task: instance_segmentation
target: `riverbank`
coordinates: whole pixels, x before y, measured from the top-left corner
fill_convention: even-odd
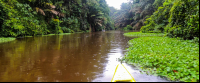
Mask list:
[[[60,34],[54,34],[42,35],[40,36],[46,36],[59,35],[68,35],[73,33],[62,33]]]
[[[0,43],[11,42],[9,41],[13,41],[17,38],[8,37],[10,38],[2,38],[4,37],[0,38]]]
[[[160,33],[149,33],[135,32],[131,32],[123,34],[126,36],[133,37],[144,37],[157,36],[164,36],[166,34]]]
[[[73,33],[62,33],[60,34],[53,34],[41,35],[36,35],[39,36],[47,36],[60,35],[69,35]],[[24,36],[27,37],[35,37],[33,36]]]
[[[9,41],[13,41],[17,38],[10,37],[6,38],[2,37],[1,39],[0,37],[0,43],[11,42]],[[54,34],[42,35],[37,35],[40,36],[46,36],[59,35],[69,35],[73,33],[63,33],[61,34]],[[27,37],[35,37],[33,36],[24,36]]]
[[[137,66],[144,71],[149,73],[149,74],[161,76],[166,77],[170,80],[175,81],[191,82],[195,82],[199,81],[199,44],[195,43],[191,40],[181,40],[173,38],[163,37],[141,37],[129,41],[130,48],[129,46],[128,50],[129,50],[126,54],[124,58],[124,60],[128,62],[130,64]],[[139,34],[145,36],[152,36],[156,34],[152,34],[148,33],[148,35],[146,35],[138,32],[136,33],[126,33],[123,35],[135,36],[133,35]]]

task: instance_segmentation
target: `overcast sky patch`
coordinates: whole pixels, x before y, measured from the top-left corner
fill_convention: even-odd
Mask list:
[[[108,5],[113,7],[119,10],[121,6],[121,5],[123,2],[126,3],[129,1],[127,0],[106,0]]]

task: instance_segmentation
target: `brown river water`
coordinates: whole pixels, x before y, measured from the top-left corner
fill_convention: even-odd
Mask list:
[[[82,33],[78,33],[67,35],[61,35],[43,36],[24,38],[18,39],[14,41],[6,43],[0,43],[0,82],[111,82],[116,66],[121,63],[118,59],[125,55],[126,50],[129,46],[128,45],[128,41],[134,38],[123,36],[124,32],[122,31],[108,31],[106,32]],[[164,78],[143,74],[141,74],[139,70],[133,66],[123,63],[127,69],[135,79],[138,82],[170,82]]]

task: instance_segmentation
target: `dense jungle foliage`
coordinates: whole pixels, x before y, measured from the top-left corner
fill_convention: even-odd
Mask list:
[[[121,10],[116,10],[115,8],[111,7],[110,8],[111,12],[110,13],[111,18],[115,21],[115,27],[124,30],[133,30],[131,29],[137,30],[141,30],[141,32],[146,33],[165,33],[170,37],[176,38],[178,37],[184,39],[198,39],[199,37],[199,0],[130,0],[130,2],[128,3],[123,3],[121,6]],[[127,28],[131,26],[133,28]]]
[[[80,32],[88,32],[106,30],[110,30],[114,29],[114,23],[112,23],[109,14],[110,11],[108,6],[105,0],[0,0],[0,37],[7,37],[28,36],[40,35],[51,34],[67,33]]]
[[[130,0],[130,2],[128,3],[122,3],[121,5],[121,9],[119,10],[117,10],[112,7],[110,7],[111,13],[110,11],[110,16],[113,16],[111,17],[115,22],[115,27],[120,28],[128,27],[127,28],[130,26],[132,27],[132,29],[136,30],[140,30],[140,29],[143,25],[143,24],[147,17],[150,17],[148,16],[152,15],[156,8],[155,8],[154,4],[159,5],[157,6],[161,5],[158,3],[162,3],[163,0],[155,0],[157,1],[153,0]]]
[[[162,6],[161,5],[155,13],[154,11],[154,13],[151,17],[146,20],[145,24],[146,25],[142,27],[141,31],[144,32],[166,32],[169,37],[179,37],[185,39],[190,39],[199,38],[199,0],[165,0],[165,1]]]

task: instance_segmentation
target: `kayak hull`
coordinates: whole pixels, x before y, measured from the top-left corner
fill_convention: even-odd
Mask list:
[[[111,82],[137,82],[135,80],[128,71],[123,64],[118,64],[120,65],[116,65],[118,66],[116,67],[114,75]]]

